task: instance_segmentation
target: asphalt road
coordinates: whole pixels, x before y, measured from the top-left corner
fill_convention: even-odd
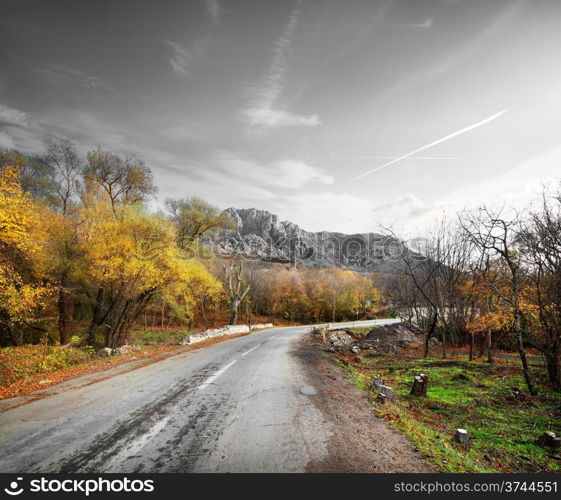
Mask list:
[[[310,460],[320,460],[326,456],[331,425],[314,404],[314,388],[291,353],[297,339],[311,328],[307,326],[265,330],[186,353],[83,387],[67,391],[0,413],[0,472],[302,472]],[[357,323],[357,327],[395,321],[378,320]]]

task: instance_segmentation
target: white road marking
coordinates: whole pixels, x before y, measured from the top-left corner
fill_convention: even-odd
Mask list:
[[[252,348],[250,348],[250,349],[246,351],[241,355],[242,357],[249,353],[260,346],[263,343],[260,343],[258,344]]]
[[[268,340],[271,340],[277,337],[278,335],[279,334],[275,335],[274,336],[269,338]]]
[[[213,375],[206,379],[198,388],[198,390],[202,390],[205,388],[215,380],[221,375],[237,361],[238,360],[234,360],[219,370]]]

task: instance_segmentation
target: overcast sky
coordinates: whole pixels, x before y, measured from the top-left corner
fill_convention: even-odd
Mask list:
[[[160,198],[198,195],[225,209],[230,206],[264,208],[309,230],[375,231],[379,222],[394,224],[401,232],[414,233],[434,215],[478,201],[521,203],[542,183],[561,177],[561,2],[556,0],[189,0],[69,0],[0,0],[0,147],[36,151],[44,134],[68,137],[84,152],[96,146],[139,154],[154,171]]]

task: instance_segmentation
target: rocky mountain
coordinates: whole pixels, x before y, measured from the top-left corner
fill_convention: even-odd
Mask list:
[[[291,263],[312,267],[336,267],[361,271],[391,271],[391,264],[397,248],[396,241],[376,233],[350,234],[331,232],[309,232],[290,222],[279,220],[278,216],[264,210],[228,208],[226,212],[234,223],[236,229],[222,231],[218,237],[213,240],[213,244],[218,252],[225,254],[241,254],[258,259],[274,262]]]

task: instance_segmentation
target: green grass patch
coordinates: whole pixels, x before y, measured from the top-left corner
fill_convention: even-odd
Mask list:
[[[375,327],[371,326],[368,326],[370,327],[354,327],[346,329],[347,330],[351,332],[356,336],[358,337],[362,337],[368,334]]]
[[[538,437],[547,429],[561,435],[561,394],[540,384],[538,396],[529,397],[519,367],[513,363],[491,365],[481,362],[434,359],[404,359],[393,356],[366,357],[360,365],[351,364],[345,367],[354,385],[369,392],[374,399],[376,393],[371,384],[372,375],[380,376],[395,391],[394,402],[376,406],[379,414],[411,439],[420,451],[426,454],[441,470],[448,472],[561,472],[561,453],[557,450],[541,447],[535,444]],[[409,394],[414,376],[422,372],[429,375],[428,398],[416,398]],[[453,438],[456,428],[466,428],[472,438],[467,445],[454,442]]]
[[[131,333],[128,343],[135,345],[152,345],[157,344],[174,345],[179,344],[188,336],[192,333],[188,330],[180,330],[167,332],[157,331],[139,330]]]

